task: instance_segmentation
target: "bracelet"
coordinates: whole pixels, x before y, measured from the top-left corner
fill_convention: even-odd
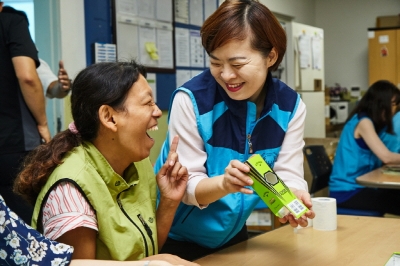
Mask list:
[[[152,260],[148,261],[145,261],[143,265],[144,266],[149,266],[149,265],[151,261]]]

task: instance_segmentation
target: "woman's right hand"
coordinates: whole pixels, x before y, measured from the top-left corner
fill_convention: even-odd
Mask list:
[[[187,183],[188,179],[188,172],[186,168],[180,164],[177,152],[179,137],[175,136],[172,142],[167,160],[166,161],[156,176],[157,182],[161,195],[161,197],[172,202],[175,202],[179,204],[186,190]]]
[[[225,170],[224,174],[210,178],[201,179],[196,188],[196,199],[199,205],[205,206],[211,203],[216,201],[230,193],[234,193],[239,192],[246,194],[253,194],[253,190],[246,187],[252,185],[253,181],[248,175],[251,169],[247,165],[243,163],[238,160],[231,160]]]
[[[250,186],[253,184],[253,180],[249,177],[247,173],[250,173],[250,167],[243,163],[238,160],[231,160],[229,164],[225,169],[225,172],[223,176],[222,182],[222,186],[226,192],[231,193],[240,192],[246,194],[251,194],[254,192],[250,189],[246,188],[246,186]]]

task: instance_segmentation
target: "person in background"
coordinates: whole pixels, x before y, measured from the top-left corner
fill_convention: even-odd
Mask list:
[[[45,91],[45,95],[49,98],[64,98],[69,93],[71,85],[71,80],[69,79],[67,71],[64,68],[63,62],[64,61],[60,60],[59,65],[58,77],[53,73],[48,64],[44,60],[39,58],[40,65],[37,68],[38,75],[41,82],[42,86]],[[17,10],[12,7],[8,6],[4,6],[1,12],[8,13],[12,13],[17,14],[21,16],[25,19],[29,27],[29,21],[26,13],[20,10]]]
[[[391,151],[385,145],[382,140],[383,136],[387,134],[394,134],[392,120],[400,101],[400,91],[396,86],[388,81],[380,80],[371,85],[349,116],[342,131],[337,148],[334,162],[329,184],[330,196],[336,199],[338,207],[349,208],[363,210],[370,210],[400,215],[400,207],[394,202],[400,202],[400,190],[377,188],[368,188],[356,183],[356,178],[373,170],[385,164],[400,164],[400,154]]]
[[[202,44],[210,58],[210,69],[203,72],[184,84],[173,93],[170,107],[168,134],[154,169],[158,171],[167,160],[174,135],[179,134],[180,144],[177,150],[182,163],[189,169],[189,179],[183,202],[178,208],[168,239],[161,252],[172,253],[189,260],[193,260],[249,238],[245,222],[260,199],[249,186],[253,184],[248,174],[250,168],[243,163],[254,154],[260,154],[276,173],[309,209],[312,205],[307,185],[304,179],[302,149],[304,145],[303,137],[306,108],[298,93],[279,80],[272,78],[271,71],[277,69],[286,51],[286,33],[276,18],[267,7],[257,1],[246,0],[240,1],[231,1],[227,0],[205,21],[201,29]],[[292,227],[307,226],[307,218],[313,218],[315,213],[311,210],[298,220],[289,214],[279,220],[283,223],[288,221]]]
[[[28,205],[24,204],[23,200],[12,192],[12,185],[14,180],[18,173],[22,161],[29,152],[41,144],[41,141],[46,142],[50,141],[50,132],[48,127],[45,109],[45,100],[42,87],[36,69],[39,64],[38,53],[29,33],[27,21],[21,16],[16,14],[3,12],[3,2],[0,3],[0,107],[0,194],[4,197],[8,204],[25,222],[29,223],[31,219],[33,209]]]
[[[139,260],[145,258],[149,260],[162,260],[175,262],[177,258],[168,254],[157,255],[159,248],[163,246],[172,222],[174,214],[185,191],[188,176],[187,169],[181,165],[175,151],[178,144],[178,136],[174,139],[168,159],[155,177],[151,162],[148,157],[154,141],[146,132],[158,130],[157,119],[163,114],[154,102],[152,91],[145,78],[146,72],[144,67],[133,61],[94,64],[82,70],[73,81],[71,99],[71,112],[74,120],[66,130],[56,135],[49,143],[34,150],[26,160],[23,169],[16,180],[14,189],[35,206],[32,222],[32,226],[49,238],[75,247],[72,259],[131,260]],[[156,189],[157,183],[161,194],[159,206],[156,211]],[[179,264],[196,265],[181,259]]]
[[[48,64],[42,59],[39,58],[40,62],[40,65],[37,69],[38,74],[45,92],[46,97],[51,98],[62,98],[66,97],[71,89],[71,81],[66,70],[65,71],[64,65],[62,60],[59,61],[59,65],[58,76],[54,75]]]
[[[4,240],[0,242],[0,258],[5,265],[31,265],[35,264],[42,265],[76,266],[85,265],[93,265],[106,266],[111,265],[141,266],[145,265],[156,266],[172,266],[168,262],[159,260],[127,262],[122,262],[98,260],[71,260],[74,248],[71,246],[48,239],[28,225],[16,214],[7,206],[1,195],[0,196],[0,239]],[[177,258],[177,263],[181,262]]]

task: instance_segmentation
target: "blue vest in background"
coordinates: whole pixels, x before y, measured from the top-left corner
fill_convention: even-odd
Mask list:
[[[356,178],[373,170],[381,166],[383,162],[368,148],[361,148],[354,137],[354,131],[361,119],[371,119],[365,116],[360,117],[356,114],[348,121],[347,121],[340,136],[339,142],[337,147],[334,161],[329,183],[329,190],[332,192],[348,192],[365,187],[356,183]],[[383,134],[386,134],[383,129],[378,135],[382,139]]]
[[[171,103],[177,92],[182,91],[188,94],[192,101],[197,122],[198,132],[204,142],[204,148],[208,156],[205,167],[210,178],[223,174],[224,170],[231,160],[236,159],[243,162],[255,153],[260,154],[269,165],[273,167],[282,145],[288,126],[296,111],[300,100],[299,95],[285,84],[277,79],[272,79],[270,72],[263,89],[267,90],[265,104],[259,120],[256,119],[256,105],[252,102],[245,100],[238,101],[230,98],[219,84],[214,79],[208,69],[184,84],[173,93]],[[194,242],[202,246],[210,248],[217,248],[226,243],[241,230],[250,214],[260,199],[256,194],[248,195],[240,193],[232,193],[211,204],[206,208],[202,210],[196,207],[181,203],[175,216],[169,236],[176,240]],[[155,170],[157,173],[167,158],[169,150],[168,135],[155,165]],[[252,151],[250,152],[250,142]]]
[[[389,134],[391,133],[384,132],[382,136],[382,141],[389,150],[396,153],[400,153],[400,112],[397,112],[394,116],[392,120],[393,126],[394,134]]]

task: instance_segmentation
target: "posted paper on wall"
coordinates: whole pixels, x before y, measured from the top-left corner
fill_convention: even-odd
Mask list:
[[[188,29],[180,28],[175,28],[175,48],[176,62],[176,66],[184,66],[189,67],[190,65],[190,59],[189,38],[189,31]]]
[[[322,43],[322,39],[318,36],[313,36],[312,39],[312,53],[313,65],[313,69],[316,69],[321,70],[322,68],[322,48],[323,50]]]
[[[204,66],[204,50],[201,42],[200,31],[198,30],[190,30],[190,66],[193,67],[199,67],[203,68]]]
[[[176,83],[177,87],[178,87],[182,86],[185,82],[191,79],[191,71],[189,70],[176,70]]]
[[[305,34],[301,34],[298,38],[298,47],[299,53],[300,67],[303,68],[310,68],[311,66],[311,38],[310,36]]]
[[[189,22],[189,5],[188,0],[175,0],[175,9],[174,7],[175,13],[175,21],[178,22],[186,24],[190,23]]]
[[[159,57],[158,67],[163,68],[173,68],[173,55],[172,28],[171,30],[157,29],[157,46],[159,55],[160,59]]]

